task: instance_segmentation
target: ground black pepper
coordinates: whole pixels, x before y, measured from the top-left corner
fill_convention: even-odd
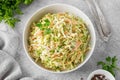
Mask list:
[[[93,80],[108,80],[110,79],[106,78],[106,76],[102,74],[96,74],[90,79]]]

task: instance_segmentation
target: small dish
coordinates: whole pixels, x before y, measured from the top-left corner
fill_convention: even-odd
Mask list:
[[[87,79],[87,80],[91,80],[92,77],[97,74],[101,74],[108,78],[108,80],[115,80],[115,79],[111,73],[105,70],[99,69],[97,70],[96,70],[91,73],[90,74]]]

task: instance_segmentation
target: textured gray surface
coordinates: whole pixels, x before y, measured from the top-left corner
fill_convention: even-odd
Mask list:
[[[18,62],[19,63],[24,75],[25,76],[30,77],[28,76],[37,77],[41,80],[80,80],[81,76],[82,77],[86,80],[87,76],[94,70],[98,69],[99,67],[96,66],[96,62],[100,60],[103,60],[106,56],[110,55],[111,56],[117,55],[117,56],[119,60],[118,64],[120,67],[120,0],[99,0],[99,2],[105,15],[105,16],[109,22],[112,26],[111,25],[112,31],[112,35],[110,39],[107,43],[104,43],[100,38],[96,30],[97,38],[96,47],[94,52],[92,56],[89,60],[84,66],[77,70],[73,72],[65,74],[56,74],[48,73],[38,68],[32,63],[31,62],[27,57],[23,48],[22,41],[22,36],[23,30],[25,26],[26,22],[30,17],[33,13],[42,7],[48,5],[48,4],[59,3],[64,3],[72,5],[80,9],[85,13],[86,13],[91,20],[93,20],[93,17],[92,17],[86,4],[84,1],[85,0],[35,0],[31,5],[27,7],[23,6],[22,9],[24,13],[21,17],[20,15],[21,22],[17,23],[16,28],[15,26],[15,31],[20,37],[20,42],[21,40],[20,47],[18,50],[18,53],[16,55],[16,59]],[[120,80],[120,72],[117,72],[116,80]]]

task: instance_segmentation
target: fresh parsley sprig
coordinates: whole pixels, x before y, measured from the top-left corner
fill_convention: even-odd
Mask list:
[[[20,8],[21,3],[22,4],[26,5],[31,4],[33,0],[0,0],[0,22],[5,21],[5,23],[7,23],[10,27],[14,28],[15,27],[15,23],[21,21],[19,19],[14,16],[14,15],[19,14],[17,15],[23,14]]]
[[[114,76],[115,76],[115,72],[116,70],[120,70],[120,69],[117,65],[117,60],[118,60],[116,56],[112,57],[108,56],[107,58],[106,56],[105,62],[101,61],[98,62],[97,65],[101,65],[103,67],[101,68],[108,71]]]
[[[40,30],[44,31],[44,35],[50,34],[52,32],[50,28],[47,27],[50,25],[50,21],[47,19],[45,19],[44,22],[44,24],[43,24],[40,22],[37,23],[36,26],[39,27]]]

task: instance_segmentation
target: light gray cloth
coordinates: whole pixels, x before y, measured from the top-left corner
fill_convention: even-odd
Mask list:
[[[35,79],[33,80],[80,80],[81,76],[82,78],[83,76],[84,80],[87,80],[88,75],[93,71],[100,68],[96,66],[97,62],[105,59],[105,57],[110,56],[114,56],[116,55],[118,59],[118,66],[120,66],[120,0],[98,0],[104,14],[108,21],[112,26],[111,27],[112,31],[112,35],[110,39],[107,43],[107,44],[102,41],[99,36],[96,30],[97,40],[95,49],[93,54],[87,63],[77,70],[73,72],[65,74],[57,74],[49,73],[40,69],[33,64],[27,57],[23,48],[22,42],[22,38],[23,30],[27,21],[33,14],[35,12],[42,7],[51,4],[56,3],[60,3],[69,4],[74,6],[81,10],[86,14],[87,14],[90,19],[92,20],[94,19],[90,13],[89,9],[84,0],[34,0],[34,2],[30,5],[26,7],[22,6],[24,7],[21,8],[24,14],[20,16],[20,22],[16,24],[16,26],[14,30],[14,33],[11,29],[7,29],[7,27],[1,24],[0,25],[0,29],[2,29],[2,31],[6,31],[4,34],[0,33],[0,36],[6,35],[7,36],[6,41],[8,46],[2,50],[1,54],[5,53],[5,54],[8,59],[7,55],[12,57],[13,64],[15,62],[14,66],[19,64],[20,68],[21,68],[20,70],[18,69],[19,74],[18,78],[26,79],[26,77],[29,78],[31,77]],[[19,44],[18,42],[19,48],[15,47],[14,50],[10,50],[12,46],[10,46],[13,41],[14,45],[18,44],[17,43],[13,38],[13,40],[11,43],[10,38],[15,37],[16,33],[19,37]],[[120,72],[117,72],[116,75],[116,80],[120,80]],[[1,58],[4,56],[1,56],[0,59],[1,60],[0,62],[3,62],[7,59],[3,58],[5,59]],[[0,66],[0,71],[5,71],[1,69],[1,64]],[[4,44],[0,42],[0,45],[6,45]],[[0,76],[4,74],[3,73],[1,74],[0,72]],[[15,68],[19,68],[19,67],[15,67]],[[94,26],[95,28],[96,29],[96,26]],[[9,33],[6,34],[6,32],[7,32]],[[9,73],[8,73],[9,75],[11,74]],[[10,71],[13,72],[15,71]],[[5,41],[4,39],[3,41]],[[17,53],[16,51],[17,49]],[[15,63],[19,63],[17,64]],[[15,72],[17,72],[16,70]],[[9,43],[11,44],[8,44]],[[4,77],[5,79],[5,76]]]
[[[9,55],[5,52],[4,51],[0,51],[0,80],[33,80],[33,79],[28,77],[24,78],[22,78],[22,73],[19,65],[13,57]]]
[[[33,80],[33,79],[28,77],[22,78],[22,72],[18,63],[17,61],[16,63],[15,57],[17,53],[17,50],[19,46],[19,38],[13,30],[12,32],[6,31],[1,31],[0,29],[0,80]]]

